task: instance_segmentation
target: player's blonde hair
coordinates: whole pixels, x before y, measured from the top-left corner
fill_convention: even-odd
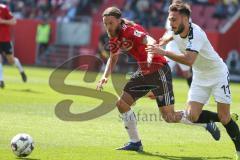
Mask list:
[[[113,16],[118,19],[120,19],[122,15],[121,10],[119,8],[112,6],[114,7],[109,7],[103,11],[105,12],[102,13],[102,17],[109,16]]]

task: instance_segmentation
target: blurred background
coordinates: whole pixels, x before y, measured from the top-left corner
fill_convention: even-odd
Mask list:
[[[108,50],[106,46],[108,39],[103,27],[101,13],[106,7],[113,6],[119,7],[123,12],[123,16],[140,24],[146,28],[150,35],[158,40],[162,36],[165,31],[165,24],[168,13],[168,8],[170,4],[169,0],[2,0],[10,9],[19,22],[12,29],[12,35],[14,44],[15,54],[21,61],[24,65],[30,65],[48,67],[57,67],[71,57],[81,55],[96,55],[105,62],[108,57]],[[192,21],[202,27],[206,32],[209,39],[216,50],[224,60],[228,66],[231,73],[231,80],[240,82],[240,0],[189,0],[192,11]],[[129,63],[129,58],[124,57],[119,61],[117,69],[118,72],[124,72],[129,69],[124,64]],[[70,68],[74,68],[84,61],[80,56],[78,60],[66,67]],[[90,70],[99,70],[99,67],[104,67],[95,65]],[[177,67],[175,75],[179,75],[182,73]]]

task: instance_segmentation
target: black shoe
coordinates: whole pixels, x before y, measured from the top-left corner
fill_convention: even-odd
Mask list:
[[[207,123],[207,125],[206,130],[211,134],[213,138],[217,141],[220,139],[220,131],[217,126],[214,122],[209,122],[211,123]]]
[[[27,77],[25,73],[26,72],[22,72],[20,73],[22,78],[23,82],[27,82]]]
[[[122,147],[116,149],[116,150],[120,150],[133,151],[142,152],[143,151],[143,147],[141,141],[135,143],[131,142],[130,142],[126,144]]]
[[[2,88],[2,90],[5,86],[4,81],[0,81],[0,88]]]

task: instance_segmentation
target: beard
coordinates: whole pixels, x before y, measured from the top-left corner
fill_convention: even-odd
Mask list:
[[[119,35],[120,30],[120,26],[118,27],[113,31],[111,32],[107,30],[107,33],[110,38],[117,37],[118,33]]]
[[[176,35],[181,34],[184,30],[185,28],[183,23],[182,22],[179,26],[177,31],[173,33]]]

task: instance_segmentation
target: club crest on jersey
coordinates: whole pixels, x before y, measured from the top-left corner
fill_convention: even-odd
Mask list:
[[[126,51],[127,51],[131,50],[133,46],[133,42],[129,40],[125,39],[127,38],[122,38],[121,47],[120,45],[121,50]]]
[[[143,33],[144,32],[141,32],[137,30],[136,31],[135,29],[134,34],[136,37],[141,37]]]
[[[124,38],[120,41],[121,40],[114,41],[110,41],[108,44],[107,48],[109,48],[111,52],[112,51],[114,53],[118,51],[118,49],[121,49],[123,51],[127,51],[131,50],[133,46],[133,42],[129,40],[128,40],[125,38]]]

